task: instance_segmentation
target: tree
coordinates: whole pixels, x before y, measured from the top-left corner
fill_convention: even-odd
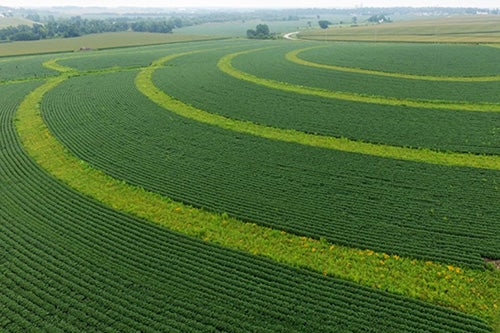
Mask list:
[[[253,29],[248,29],[247,32],[247,38],[252,39],[256,38],[256,31]]]
[[[273,38],[275,34],[271,34],[268,25],[264,24],[261,24],[257,25],[255,30],[253,29],[248,29],[247,32],[247,38],[252,39],[266,39]]]
[[[261,38],[262,38],[266,37],[270,35],[270,31],[268,25],[264,24],[258,24],[256,27],[256,34]]]
[[[330,24],[333,24],[330,21],[326,20],[322,20],[318,21],[319,26],[323,29],[327,29],[328,28]]]
[[[389,18],[382,14],[378,14],[380,15],[375,15],[371,16],[368,20],[369,22],[380,23],[387,22],[391,22],[390,18]]]

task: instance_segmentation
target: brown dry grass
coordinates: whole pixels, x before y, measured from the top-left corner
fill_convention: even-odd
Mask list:
[[[435,19],[430,19],[410,21],[406,21],[371,25],[362,25],[354,27],[345,27],[333,26],[324,30],[313,30],[300,33],[299,38],[305,39],[324,40],[337,40],[370,41],[425,42],[470,43],[500,43],[500,15],[472,15],[470,16],[457,16]]]

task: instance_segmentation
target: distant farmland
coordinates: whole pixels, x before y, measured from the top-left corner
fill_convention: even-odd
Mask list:
[[[401,41],[424,42],[473,43],[494,43],[498,44],[500,41],[500,15],[495,15],[485,16],[477,15],[475,16],[454,16],[447,18],[437,19],[402,21],[397,22],[372,25],[346,26],[342,27],[337,26],[324,30],[315,30],[305,31],[300,34],[302,39],[349,41],[347,40],[368,41]]]
[[[113,32],[111,33],[93,34],[72,38],[60,38],[34,41],[12,42],[0,44],[0,56],[21,55],[27,55],[44,53],[67,52],[79,51],[81,49],[95,50],[122,47],[162,44],[176,42],[213,39],[214,37],[198,35],[195,36],[191,35],[166,34],[133,32]]]
[[[326,332],[492,332],[499,326],[499,271],[489,261],[500,260],[500,96],[500,49],[489,46],[457,44],[276,41],[232,40],[196,41],[90,52],[0,58],[0,196],[0,288],[0,331],[54,330],[71,331]]]
[[[3,28],[10,26],[25,25],[32,25],[33,23],[33,21],[27,19],[16,17],[0,17],[0,29]]]

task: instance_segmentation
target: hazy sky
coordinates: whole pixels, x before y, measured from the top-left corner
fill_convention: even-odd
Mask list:
[[[299,1],[295,0],[254,0],[246,2],[235,0],[212,0],[208,1],[196,0],[147,0],[143,1],[133,0],[25,0],[0,0],[0,6],[21,7],[73,6],[88,6],[111,7],[125,6],[138,7],[247,7],[278,8],[284,7],[293,8],[303,8],[316,7],[329,8],[333,7],[338,8],[351,8],[356,6],[373,7],[387,7],[402,6],[421,7],[425,6],[456,7],[467,7],[500,8],[500,0],[410,0],[406,1],[402,0],[306,0]]]

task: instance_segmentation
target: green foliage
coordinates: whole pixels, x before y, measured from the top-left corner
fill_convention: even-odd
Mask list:
[[[247,30],[247,38],[252,39],[268,39],[273,38],[276,36],[274,34],[270,33],[269,26],[266,24],[258,24],[255,30],[251,29]]]
[[[319,20],[318,22],[319,26],[323,29],[327,29],[332,23],[330,21],[326,20]]]
[[[376,14],[374,15],[373,15],[367,19],[368,22],[379,23],[392,22],[390,18],[385,16],[384,14]]]
[[[142,19],[119,18],[99,19],[84,19],[77,16],[67,19],[51,19],[44,23],[46,24],[20,25],[16,27],[7,27],[0,29],[0,40],[20,41],[33,40],[37,40],[49,38],[71,38],[89,34],[109,32],[115,32],[132,30],[138,32],[169,33],[175,28],[183,27],[182,19],[176,18],[168,20],[156,18]]]

